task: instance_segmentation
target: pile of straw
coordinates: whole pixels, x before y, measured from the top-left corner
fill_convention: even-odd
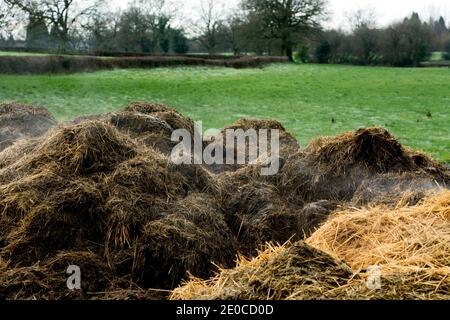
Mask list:
[[[383,206],[337,212],[304,243],[281,246],[271,246],[252,260],[241,258],[235,269],[224,269],[215,277],[205,281],[194,278],[175,290],[171,295],[171,299],[254,299],[261,300],[284,299],[411,299],[450,299],[450,191],[446,190],[431,196],[414,207],[400,203],[394,208]],[[374,288],[367,285],[371,266],[379,266],[381,271],[380,288]]]
[[[302,242],[298,242],[292,245],[278,246],[270,246],[255,258],[250,260],[243,257],[239,259],[236,268],[221,271],[216,277],[206,281],[194,279],[172,292],[171,299],[178,300],[214,299],[219,300],[268,300],[321,298],[329,291],[341,285],[346,285],[352,274],[351,270],[346,265],[326,254]]]
[[[308,239],[309,244],[342,259],[355,270],[364,270],[373,265],[381,266],[384,273],[417,271],[426,268],[442,268],[450,266],[450,190],[443,190],[440,194],[428,197],[415,206],[405,206],[401,203],[395,208],[380,206],[336,212],[329,218],[327,222]]]

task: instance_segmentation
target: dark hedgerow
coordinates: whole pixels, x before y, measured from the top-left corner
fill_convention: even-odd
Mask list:
[[[136,68],[150,68],[180,66],[218,66],[236,68],[250,68],[272,63],[279,63],[288,62],[287,57],[269,56],[263,56],[241,57],[233,59],[225,58],[224,59],[188,56],[161,56],[104,58],[88,56],[58,56],[10,56],[0,57],[0,74],[36,74],[59,73],[85,72],[102,70]]]

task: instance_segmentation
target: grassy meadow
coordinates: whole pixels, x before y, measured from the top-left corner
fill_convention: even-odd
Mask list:
[[[118,110],[131,101],[140,100],[166,103],[194,119],[203,121],[205,129],[223,127],[242,117],[265,118],[275,118],[284,124],[304,145],[312,138],[319,135],[331,135],[368,126],[382,125],[399,137],[403,144],[422,150],[443,161],[450,162],[450,68],[435,68],[403,69],[325,65],[296,65],[280,64],[258,69],[241,69],[192,67],[168,68],[145,70],[121,70],[63,75],[38,75],[28,76],[0,75],[0,100],[11,100],[45,106],[60,120],[67,120],[83,115],[101,113]]]
[[[20,56],[18,57],[25,56],[47,56],[50,54],[40,53],[23,52],[7,51],[0,51],[0,57],[5,56]]]

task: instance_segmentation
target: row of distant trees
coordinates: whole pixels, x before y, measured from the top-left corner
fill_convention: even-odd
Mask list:
[[[311,45],[314,52],[298,57],[304,60],[312,56],[318,63],[346,63],[364,65],[378,65],[383,64],[397,66],[417,66],[422,62],[429,59],[432,52],[443,52],[444,58],[449,59],[450,43],[450,30],[446,25],[445,19],[442,17],[437,20],[422,21],[418,14],[414,13],[400,22],[394,23],[384,28],[377,28],[371,18],[360,13],[356,17],[352,32],[345,32],[338,30],[331,30],[323,32],[317,41]],[[306,43],[306,47],[311,44]]]
[[[250,52],[254,53],[285,54],[292,59],[295,47],[301,38],[319,29],[325,8],[325,0],[242,0],[238,8],[231,14],[227,15],[217,0],[199,0],[200,5],[195,19],[183,18],[179,2],[168,0],[135,0],[123,11],[105,9],[105,0],[0,0],[0,11],[9,13],[0,16],[0,24],[7,25],[6,18],[16,21],[18,25],[26,25],[25,45],[30,48],[47,47],[63,52],[74,50],[135,52],[154,53],[201,51],[211,54],[227,51],[239,54]],[[185,19],[185,28],[175,27],[176,21]]]
[[[298,60],[325,63],[347,63],[367,65],[383,64],[399,66],[414,66],[427,59],[432,51],[450,52],[450,31],[444,19],[424,21],[415,13],[404,20],[384,28],[377,28],[375,18],[369,11],[358,10],[351,18],[352,31],[332,30],[322,30],[326,9],[326,0],[241,0],[239,6],[232,12],[226,12],[217,0],[200,0],[195,17],[185,17],[179,2],[172,0],[134,0],[123,10],[108,8],[106,0],[0,0],[0,45],[9,46],[20,44],[31,49],[51,49],[59,52],[82,51],[96,53],[119,52],[154,54],[200,52],[211,54],[230,52],[236,55],[249,53],[275,55],[286,55],[293,60],[295,55]],[[17,32],[19,26],[26,31],[19,42]]]
[[[169,1],[163,0],[134,0],[125,11],[118,11],[107,7],[108,2],[103,0],[0,0],[0,24],[0,30],[3,26],[3,42],[11,45],[13,35],[21,26],[25,27],[25,39],[21,41],[27,48],[36,49],[52,49],[62,53],[73,51],[88,51],[92,52],[103,51],[112,51],[141,53],[166,53],[172,51],[178,53],[185,53],[189,50],[184,30],[180,28],[172,28],[171,23],[174,17],[175,9]],[[9,37],[5,36],[9,31]]]

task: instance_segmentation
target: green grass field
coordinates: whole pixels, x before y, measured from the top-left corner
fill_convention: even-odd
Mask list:
[[[40,53],[22,52],[4,51],[0,51],[0,57],[3,56],[39,56],[46,56],[50,54]]]
[[[450,69],[443,68],[403,69],[346,66],[292,65],[273,65],[260,69],[249,69],[241,70],[221,68],[205,68],[201,67],[143,70],[122,70],[66,75],[12,76],[0,75],[0,100],[14,100],[48,107],[59,120],[67,120],[78,116],[118,110],[129,102],[137,100],[154,101],[168,104],[196,120],[203,120],[205,128],[220,128],[242,117],[274,118],[282,122],[304,145],[312,138],[319,135],[331,135],[368,126],[381,125],[393,132],[404,144],[430,153],[438,159],[450,162]]]

